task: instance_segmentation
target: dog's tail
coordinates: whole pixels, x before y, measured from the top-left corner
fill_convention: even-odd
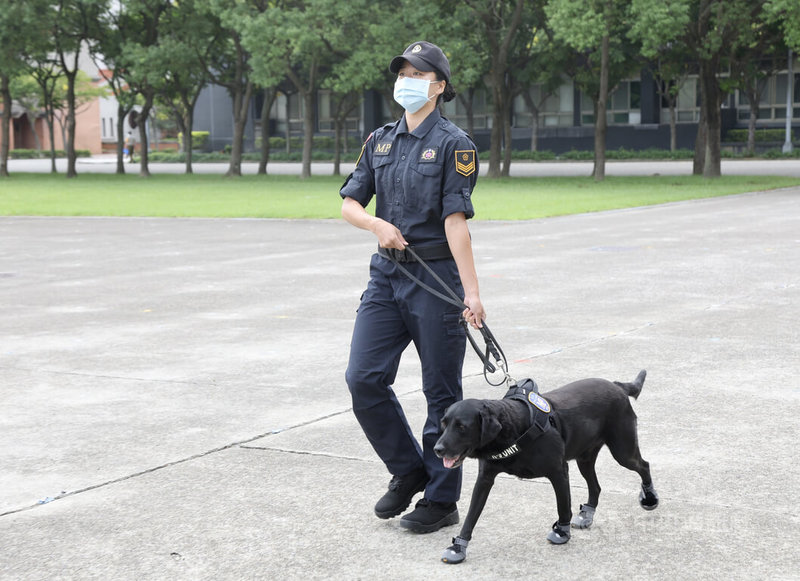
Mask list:
[[[614,383],[623,389],[629,397],[637,399],[640,394],[641,393],[646,376],[646,370],[641,370],[633,382],[629,383],[614,381]]]

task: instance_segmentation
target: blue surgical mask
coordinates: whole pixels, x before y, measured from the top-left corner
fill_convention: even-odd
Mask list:
[[[394,100],[408,112],[413,114],[423,107],[430,99],[428,96],[429,88],[431,81],[423,79],[416,79],[409,77],[402,77],[397,80],[394,87]]]

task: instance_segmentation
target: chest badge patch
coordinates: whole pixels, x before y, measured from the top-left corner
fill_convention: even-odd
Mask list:
[[[375,146],[374,155],[381,156],[388,156],[392,147],[392,141],[379,141]]]
[[[437,149],[433,148],[428,148],[422,152],[419,162],[435,162],[437,157]]]
[[[543,412],[548,413],[551,411],[550,404],[542,397],[535,393],[531,392],[528,396],[530,403]]]
[[[475,157],[475,150],[455,150],[455,160],[456,172],[464,176],[468,177],[474,173],[476,168]]]

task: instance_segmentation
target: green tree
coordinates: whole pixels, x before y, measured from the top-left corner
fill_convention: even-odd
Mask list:
[[[219,40],[218,49],[207,53],[205,67],[212,82],[226,88],[232,100],[234,128],[230,162],[226,176],[241,176],[242,155],[244,150],[244,137],[251,100],[256,86],[252,78],[252,62],[253,50],[245,43],[245,33],[250,22],[278,3],[265,0],[242,0],[234,2],[226,0],[198,0],[198,10],[210,17],[220,32],[215,35]]]
[[[677,124],[676,113],[678,96],[691,70],[690,65],[693,56],[687,51],[684,42],[676,42],[684,33],[689,23],[689,0],[632,0],[631,9],[632,25],[628,34],[633,39],[641,44],[641,53],[655,80],[660,97],[666,102],[670,115],[670,150],[674,152],[677,148]]]
[[[71,110],[73,117],[84,110],[93,102],[99,98],[108,96],[110,91],[106,86],[96,86],[90,76],[82,70],[78,70],[73,83],[71,101],[69,92],[70,88],[62,75],[54,85],[52,108],[53,116],[59,125],[61,132],[62,142],[66,143],[69,137],[67,132]]]
[[[631,0],[550,0],[546,8],[555,37],[575,49],[578,65],[575,71],[576,81],[584,92],[591,96],[594,104],[594,163],[593,176],[598,182],[605,178],[607,119],[607,101],[612,88],[623,78],[631,73],[635,65],[635,58],[639,51],[631,45],[626,33],[630,25],[630,14]]]
[[[118,16],[118,30],[122,32],[120,50],[116,64],[120,69],[125,80],[132,91],[139,96],[140,107],[135,117],[136,128],[139,132],[140,166],[140,176],[149,177],[149,153],[147,124],[156,96],[164,87],[169,53],[161,47],[159,35],[161,29],[160,22],[173,8],[172,0],[124,0],[120,3],[121,9]]]
[[[76,102],[75,86],[78,73],[81,53],[89,41],[97,36],[96,26],[108,9],[108,0],[60,0],[51,4],[55,13],[50,21],[53,25],[52,32],[55,53],[67,83],[66,106],[66,130],[67,178],[77,176],[76,166],[75,137],[76,120],[75,118]]]
[[[732,57],[730,72],[732,82],[747,99],[749,111],[748,126],[747,153],[751,155],[755,154],[755,132],[761,98],[766,87],[768,79],[778,71],[785,63],[786,47],[783,34],[778,25],[766,19],[758,22],[754,22],[748,32],[749,42],[740,44]]]
[[[45,54],[40,54],[29,58],[28,63],[31,78],[36,82],[40,98],[39,105],[43,109],[45,122],[47,126],[50,146],[51,173],[57,173],[56,162],[55,137],[55,112],[60,105],[58,101],[58,88],[63,85],[63,77],[60,67],[57,62]]]
[[[37,151],[41,151],[42,147],[35,125],[35,121],[40,110],[41,95],[37,81],[31,74],[17,76],[11,80],[11,92],[15,100],[24,111],[24,116],[29,125],[35,141],[35,147]]]
[[[490,155],[488,173],[488,177],[498,177],[508,175],[511,149],[511,136],[510,127],[511,109],[516,89],[513,83],[513,73],[520,65],[513,60],[533,35],[532,26],[524,21],[530,12],[525,10],[527,2],[523,0],[469,0],[465,3],[474,26],[480,29],[484,42],[484,49],[489,55],[488,83],[492,99],[492,124],[490,140]],[[501,169],[501,156],[504,143],[506,152],[506,162]]]
[[[287,56],[286,75],[297,90],[301,98],[304,121],[304,129],[301,178],[311,176],[311,156],[313,145],[316,96],[330,70],[337,53],[337,48],[345,44],[344,38],[349,31],[349,23],[345,20],[349,3],[342,3],[337,0],[306,0],[293,4],[283,10],[283,19],[280,29],[282,33],[281,43]]]
[[[15,0],[0,0],[0,89],[3,111],[0,123],[0,177],[8,177],[8,160],[10,144],[10,124],[12,108],[12,96],[11,87],[12,79],[25,73],[27,69],[25,59],[47,35],[42,25],[47,21],[41,16],[45,4],[36,0],[29,2],[19,2]]]
[[[746,46],[751,42],[754,23],[763,22],[766,15],[763,10],[766,0],[693,0],[690,7],[690,21],[684,40],[698,61],[701,102],[700,123],[695,149],[694,172],[708,178],[719,177],[721,173],[721,106],[725,95],[735,87],[727,73],[733,56],[740,47]]]
[[[92,44],[92,56],[98,68],[108,71],[105,79],[117,102],[116,134],[117,138],[116,149],[116,174],[125,174],[125,162],[123,150],[126,131],[125,121],[128,115],[134,108],[138,94],[126,78],[129,72],[125,51],[127,45],[137,33],[137,28],[128,24],[130,19],[126,6],[121,4],[119,9],[106,13],[96,29],[97,33]]]
[[[280,26],[283,21],[282,5],[275,5],[255,15],[245,23],[242,32],[242,43],[251,53],[250,65],[252,79],[262,92],[261,129],[261,154],[259,162],[258,174],[266,175],[270,154],[270,135],[269,114],[279,94],[288,92],[290,84],[286,76],[288,61],[288,52],[282,37]],[[287,118],[287,144],[289,139]]]
[[[795,0],[767,0],[764,7],[766,16],[770,21],[778,24],[783,32],[786,43],[796,51],[800,51],[800,4]]]
[[[171,10],[167,12],[160,22],[159,45],[163,58],[161,62],[164,66],[164,81],[156,98],[170,110],[182,136],[183,151],[185,156],[185,173],[192,174],[192,133],[195,106],[202,90],[207,84],[209,77],[204,65],[219,44],[220,28],[214,26],[212,21],[197,10],[195,0],[183,0]]]
[[[380,18],[380,4],[369,0],[354,0],[347,3],[336,3],[331,6],[336,8],[335,21],[341,25],[339,32],[330,35],[328,41],[334,57],[327,68],[327,72],[321,83],[321,88],[330,90],[330,112],[334,122],[334,175],[340,175],[340,168],[342,148],[346,147],[347,133],[346,121],[360,105],[364,89],[375,88],[383,89],[391,83],[387,77],[387,65],[390,59],[402,49],[394,45],[394,37],[391,42],[379,42],[380,34],[376,35],[376,27],[385,24]],[[380,58],[385,58],[383,67]],[[376,51],[380,52],[381,56],[376,56]]]
[[[546,26],[542,26],[536,30],[528,49],[530,56],[527,66],[515,73],[515,77],[521,89],[520,94],[531,116],[531,151],[537,151],[541,108],[545,105],[547,100],[553,98],[557,92],[564,83],[565,77],[564,71],[569,69],[572,59],[572,52],[565,44],[555,41],[550,30]]]

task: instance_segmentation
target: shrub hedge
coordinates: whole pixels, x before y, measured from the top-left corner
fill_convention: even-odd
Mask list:
[[[783,142],[785,139],[785,129],[755,129],[755,142]],[[746,142],[748,138],[748,129],[732,129],[726,132],[725,141],[728,142]],[[792,133],[792,138],[794,141],[794,136]]]
[[[42,158],[46,159],[50,157],[50,150],[19,149],[11,149],[9,152],[9,159],[38,159]],[[88,150],[76,150],[76,157],[91,157],[92,153]],[[63,150],[55,150],[55,156],[61,158],[66,157],[66,152]]]

